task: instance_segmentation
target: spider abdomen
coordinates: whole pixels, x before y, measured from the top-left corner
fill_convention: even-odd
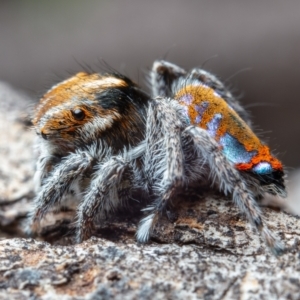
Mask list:
[[[211,88],[205,85],[196,85],[190,84],[176,92],[175,97],[185,108],[188,120],[191,125],[196,125],[208,131],[211,136],[213,136],[222,148],[225,155],[236,167],[238,170],[251,172],[260,176],[268,176],[274,172],[283,174],[283,168],[281,162],[271,154],[268,146],[264,145],[242,118],[230,107],[226,101]]]

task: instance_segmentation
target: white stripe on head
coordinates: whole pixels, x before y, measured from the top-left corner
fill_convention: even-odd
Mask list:
[[[93,118],[93,120],[84,124],[80,130],[81,130],[82,135],[91,137],[92,135],[95,139],[101,131],[102,132],[106,130],[112,126],[114,122],[116,117],[117,117],[118,120],[121,116],[118,112],[114,112],[114,114],[103,117],[97,117]]]
[[[113,77],[103,77],[105,78],[100,78],[96,80],[87,81],[82,85],[84,89],[85,88],[91,88],[93,89],[100,88],[118,87],[122,87],[127,86],[126,82],[125,82],[121,79]]]

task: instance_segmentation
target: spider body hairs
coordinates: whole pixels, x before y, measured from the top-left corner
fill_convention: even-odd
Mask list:
[[[230,196],[259,232],[272,252],[279,255],[284,246],[267,227],[257,202],[266,193],[286,197],[282,163],[272,155],[269,148],[254,134],[248,114],[219,80],[213,75],[197,67],[189,72],[167,61],[155,61],[151,74],[152,98],[129,79],[119,74],[94,74],[80,73],[52,88],[41,100],[35,111],[33,122],[38,135],[37,149],[39,156],[35,178],[37,195],[34,202],[29,223],[31,232],[37,231],[40,219],[53,207],[67,200],[70,195],[79,202],[77,212],[77,240],[81,241],[90,237],[92,228],[96,219],[100,220],[111,214],[125,202],[130,200],[132,190],[141,189],[152,201],[144,210],[147,215],[139,224],[136,235],[138,242],[147,242],[157,221],[170,202],[178,193],[204,183],[209,184]]]

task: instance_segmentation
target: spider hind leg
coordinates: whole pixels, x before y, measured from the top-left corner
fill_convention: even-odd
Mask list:
[[[266,244],[275,255],[280,255],[283,251],[284,248],[282,243],[266,225],[261,212],[254,195],[250,188],[246,178],[242,176],[228,160],[225,156],[215,140],[211,137],[207,131],[197,127],[190,126],[182,133],[190,135],[193,138],[198,151],[200,152],[200,155],[207,159],[207,162],[209,166],[211,179],[213,182],[217,181],[220,187],[220,190],[226,194],[232,194],[233,201],[246,216],[250,222],[261,235]]]

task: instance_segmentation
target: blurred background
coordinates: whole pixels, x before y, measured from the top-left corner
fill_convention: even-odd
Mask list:
[[[158,58],[164,58],[187,69],[205,64],[204,68],[214,73],[227,82],[235,94],[251,113],[258,132],[290,170],[300,166],[300,124],[299,120],[300,110],[299,82],[300,76],[300,0],[281,1],[277,0],[250,1],[232,0],[205,1],[197,0],[153,0],[149,1],[133,0],[92,0],[86,1],[37,0],[9,1],[0,1],[0,80],[9,83],[17,88],[25,90],[28,94],[37,99],[53,84],[82,69],[81,64],[88,64],[97,70],[101,70],[102,59],[111,66],[145,86],[145,74],[151,67],[153,61]],[[252,70],[245,71],[245,67]]]

